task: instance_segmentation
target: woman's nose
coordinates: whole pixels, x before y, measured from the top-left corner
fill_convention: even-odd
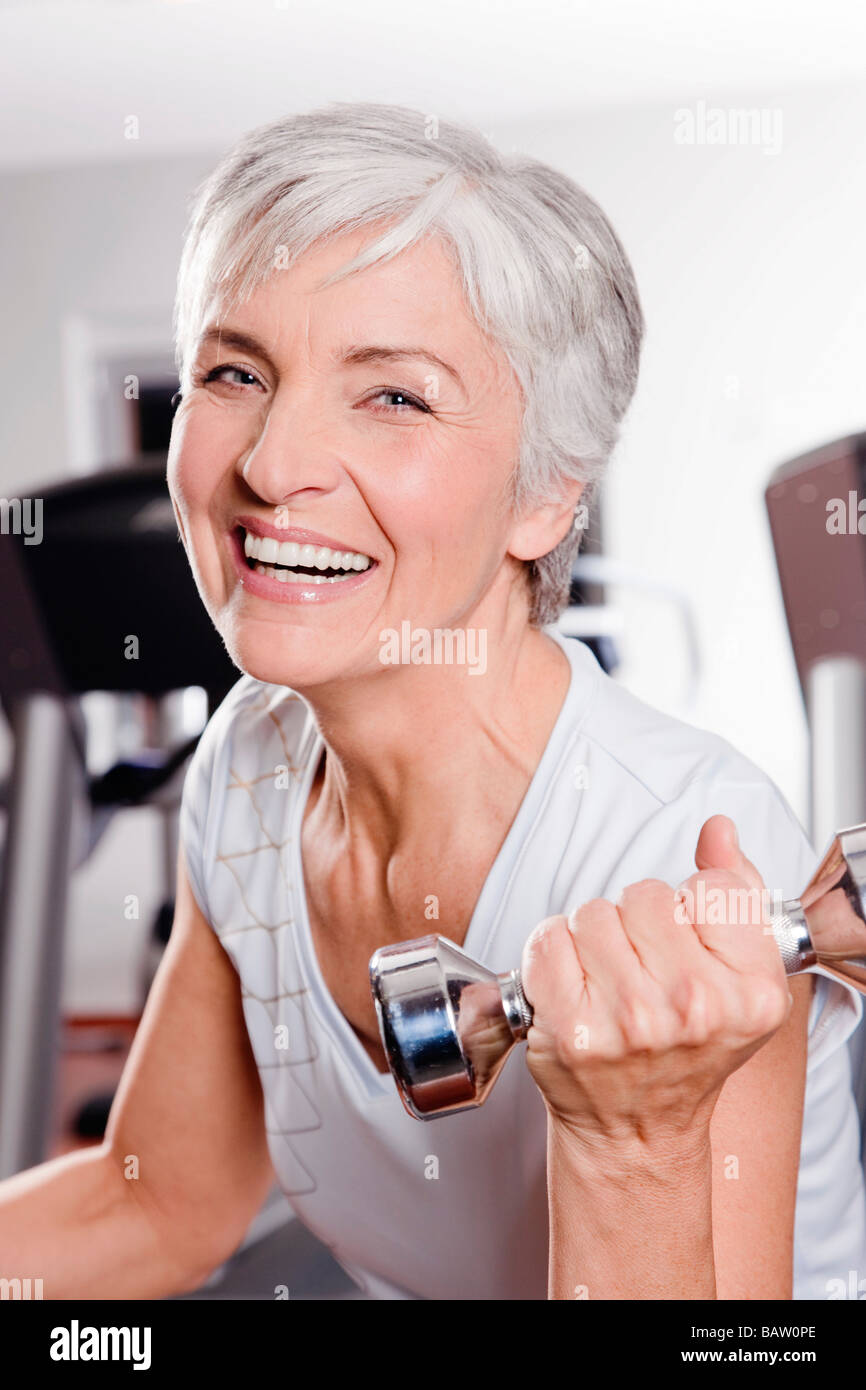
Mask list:
[[[237,471],[251,489],[262,500],[276,505],[302,492],[329,492],[339,483],[340,470],[332,423],[322,419],[321,402],[318,409],[300,400],[278,402],[275,398],[263,419],[260,431],[238,460]]]

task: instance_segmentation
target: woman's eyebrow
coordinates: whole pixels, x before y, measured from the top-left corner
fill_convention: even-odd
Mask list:
[[[440,367],[453,378],[461,390],[465,391],[465,385],[456,368],[425,347],[415,346],[390,346],[372,344],[370,345],[351,345],[336,356],[344,365],[356,365],[374,361],[420,359]],[[200,339],[200,347],[216,341],[221,346],[237,348],[257,355],[276,371],[276,366],[266,349],[253,335],[228,326],[211,326],[204,331]]]
[[[220,346],[226,346],[240,349],[258,356],[269,364],[276,372],[276,368],[267,350],[253,335],[225,326],[221,327],[213,326],[206,329],[202,334],[199,341],[199,349],[214,341]]]
[[[422,359],[439,366],[452,377],[461,389],[465,390],[464,384],[457,370],[427,348],[407,346],[403,347],[375,345],[350,346],[342,353],[342,361],[349,365],[369,362],[411,358]]]

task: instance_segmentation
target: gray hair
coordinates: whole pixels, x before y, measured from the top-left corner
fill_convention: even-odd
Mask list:
[[[530,620],[539,627],[555,621],[568,601],[571,572],[593,498],[636,386],[644,321],[632,268],[613,228],[596,201],[565,175],[525,153],[501,154],[476,130],[401,106],[335,102],[312,112],[288,116],[250,130],[232,147],[195,193],[178,278],[174,317],[176,360],[182,386],[206,314],[215,304],[240,302],[279,268],[290,265],[319,240],[384,219],[401,219],[325,280],[323,287],[396,255],[428,235],[437,234],[459,273],[466,302],[478,325],[505,353],[522,391],[522,433],[510,498],[517,510],[560,499],[564,482],[582,480],[584,488],[572,528],[551,552],[526,564],[530,590]]]

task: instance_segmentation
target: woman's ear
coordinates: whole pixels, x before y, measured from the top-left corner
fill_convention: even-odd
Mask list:
[[[549,553],[562,541],[575,523],[575,514],[584,485],[583,481],[573,481],[566,485],[561,496],[556,501],[542,504],[524,513],[514,527],[507,552],[518,560],[533,560]]]

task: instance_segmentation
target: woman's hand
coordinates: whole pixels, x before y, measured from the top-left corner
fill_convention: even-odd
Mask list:
[[[690,1136],[705,1137],[715,1103],[724,1083],[786,1020],[792,1003],[778,947],[761,914],[764,897],[760,874],[739,849],[734,824],[725,816],[713,816],[703,826],[695,858],[702,869],[684,882],[685,901],[663,881],[647,880],[626,888],[617,905],[594,899],[571,915],[548,918],[533,931],[524,948],[521,970],[525,992],[535,1012],[528,1036],[527,1065],[542,1093],[552,1126],[568,1145],[598,1157],[679,1143]],[[695,912],[701,878],[712,912]]]

